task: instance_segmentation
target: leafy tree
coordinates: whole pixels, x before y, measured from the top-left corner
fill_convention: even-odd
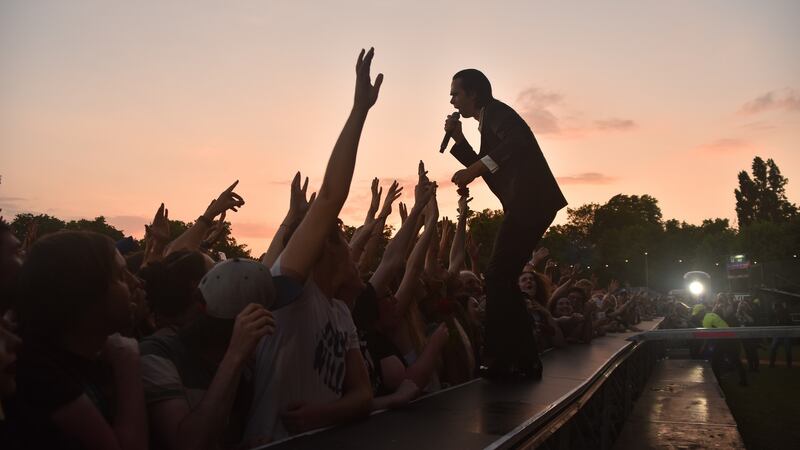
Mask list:
[[[84,231],[90,231],[109,236],[112,240],[117,241],[125,237],[123,232],[111,225],[107,223],[104,216],[99,216],[92,220],[83,219],[77,220],[73,220],[67,223],[66,224],[65,228],[69,230]]]
[[[740,227],[745,227],[756,221],[784,222],[797,215],[797,207],[788,201],[785,190],[788,179],[783,176],[774,160],[769,159],[765,162],[761,157],[757,156],[753,159],[752,167],[752,178],[745,170],[738,173],[739,186],[735,191],[737,217]]]
[[[494,210],[484,209],[483,211],[475,213],[468,221],[469,233],[475,245],[481,245],[481,251],[478,260],[481,268],[486,268],[494,242],[496,236],[503,219],[503,212],[500,210]]]
[[[239,244],[231,233],[231,223],[225,220],[224,225],[224,231],[222,236],[210,250],[215,254],[221,252],[225,254],[227,258],[232,258],[236,257],[245,258],[252,258],[250,249],[248,249],[246,244]],[[174,240],[194,225],[194,222],[185,222],[178,220],[174,220],[170,219],[170,241]]]
[[[210,249],[214,252],[222,252],[229,258],[239,257],[242,258],[252,258],[250,249],[248,249],[246,244],[239,244],[231,233],[231,223],[225,220],[224,225],[225,231],[222,238]]]
[[[595,248],[591,233],[595,222],[595,215],[600,205],[593,203],[589,203],[574,209],[568,207],[567,212],[568,218],[566,224],[552,226],[546,233],[540,245],[547,247],[553,255],[557,255],[563,260],[581,263],[585,265],[590,265],[596,259]]]
[[[30,213],[24,213],[16,215],[10,225],[15,236],[21,240],[26,239],[29,227],[33,223],[37,224],[37,233],[39,237],[64,229],[67,226],[65,222],[55,217],[44,214],[35,215]]]

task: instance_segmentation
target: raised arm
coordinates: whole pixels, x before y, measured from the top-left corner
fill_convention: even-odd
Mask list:
[[[358,249],[354,249],[351,245],[351,251],[353,259],[360,262],[359,267],[362,272],[366,272],[369,268],[369,262],[373,260],[378,250],[379,243],[382,238],[386,221],[392,210],[392,204],[400,197],[402,190],[397,181],[394,181],[387,192],[387,194],[380,212],[377,217],[365,232],[365,244],[366,250],[362,249],[356,253]],[[362,251],[365,251],[362,259]]]
[[[379,249],[379,244],[385,228],[385,220],[387,219],[381,217],[377,219],[375,224],[370,233],[363,252],[360,256],[357,262],[358,269],[360,274],[365,275],[369,272],[371,263],[375,258]]]
[[[163,258],[164,251],[169,242],[169,228],[168,210],[162,202],[157,211],[153,220],[149,226],[145,225],[145,247],[143,259],[141,266],[143,267],[152,262],[157,261]]]
[[[261,338],[274,332],[274,320],[272,314],[262,306],[257,304],[249,304],[238,315],[235,321],[230,343],[216,371],[209,387],[198,404],[192,408],[184,398],[176,398],[164,400],[151,405],[149,413],[153,427],[152,434],[163,448],[174,450],[205,449],[218,449],[239,385],[242,372]]]
[[[538,266],[549,256],[549,250],[545,247],[538,247],[532,254],[532,258],[527,262],[525,266],[524,271],[535,271]]]
[[[448,272],[452,274],[457,274],[464,266],[466,258],[466,249],[465,245],[466,237],[466,223],[470,214],[469,205],[468,205],[472,198],[468,198],[468,192],[464,195],[460,195],[458,211],[459,214],[450,254],[449,261]]]
[[[445,216],[442,221],[441,233],[437,256],[439,261],[440,265],[444,265],[445,254],[449,255],[448,249],[450,244],[452,243],[452,239],[454,234],[454,228],[453,224],[450,220],[449,217]]]
[[[370,280],[370,282],[377,293],[381,294],[385,293],[392,278],[403,266],[405,262],[408,248],[418,231],[417,224],[422,213],[434,193],[435,186],[426,179],[421,179],[415,188],[414,197],[414,204],[403,223],[401,227],[387,246],[380,263]]]
[[[424,266],[424,261],[428,248],[432,243],[433,236],[435,235],[436,225],[438,218],[438,206],[435,194],[435,191],[425,210],[425,229],[421,237],[417,242],[407,262],[404,276],[396,294],[398,316],[403,316],[414,298],[414,293]]]
[[[369,110],[376,102],[383,78],[382,74],[377,75],[374,86],[370,79],[370,68],[375,49],[370,49],[366,54],[362,51],[359,55],[356,66],[356,82],[354,103],[348,118],[332,151],[318,195],[305,217],[289,241],[283,253],[281,264],[282,272],[304,280],[317,260],[325,239],[335,222],[348,195],[355,165],[360,136]]]
[[[481,272],[479,260],[480,250],[482,246],[482,243],[476,243],[472,232],[470,232],[467,238],[466,246],[466,250],[469,257],[470,263],[470,268],[478,277]]]
[[[431,231],[432,235],[432,241],[428,247],[425,258],[424,265],[424,272],[429,275],[435,277],[439,277],[441,274],[442,268],[439,257],[440,243],[435,242],[439,238],[438,231],[435,226]],[[443,225],[448,222],[442,220],[442,231],[446,233],[446,225]],[[426,216],[426,222],[425,224],[427,232],[428,225]]]
[[[292,181],[290,187],[290,207],[284,219],[276,232],[267,250],[261,260],[262,264],[271,267],[285,247],[286,241],[286,236],[291,232],[304,217],[317,194],[313,192],[308,200],[306,197],[309,180],[307,176],[301,187],[302,174],[298,171]]]
[[[375,225],[376,220],[375,216],[380,205],[380,199],[382,195],[382,187],[379,188],[379,182],[378,178],[374,178],[371,185],[371,202],[367,212],[365,220],[362,226],[356,229],[350,241],[351,255],[355,261],[358,261],[365,246],[370,237]]]
[[[238,211],[238,208],[245,204],[244,199],[238,194],[234,190],[239,181],[237,180],[210,203],[206,210],[195,222],[192,227],[187,230],[166,247],[165,256],[180,250],[195,250],[199,248],[204,238],[214,222],[214,218],[228,210]]]

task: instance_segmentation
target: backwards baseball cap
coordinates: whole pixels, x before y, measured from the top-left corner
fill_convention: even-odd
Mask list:
[[[253,260],[234,258],[216,264],[203,278],[199,284],[199,288],[206,302],[206,314],[211,317],[222,319],[234,319],[249,303],[256,303],[270,308],[276,297],[271,274],[266,266]]]

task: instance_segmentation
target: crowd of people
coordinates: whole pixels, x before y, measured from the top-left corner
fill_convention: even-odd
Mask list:
[[[460,188],[456,224],[440,220],[436,183],[428,179],[424,164],[420,161],[412,201],[397,205],[402,223],[374,265],[384,227],[403,191],[395,181],[384,193],[376,178],[363,224],[348,238],[338,217],[349,193],[362,129],[379,92],[383,76],[369,77],[373,50],[358,56],[354,106],[332,151],[319,192],[308,194],[308,181],[298,172],[291,184],[289,209],[273,240],[259,260],[237,258],[222,260],[210,251],[227,213],[245,205],[234,183],[215,198],[187,231],[170,241],[168,209],[162,203],[146,230],[143,251],[133,251],[101,234],[82,231],[61,231],[21,243],[6,224],[0,225],[1,276],[0,373],[0,440],[5,448],[247,448],[366,416],[372,411],[401,407],[421,395],[479,377],[484,354],[485,286],[476,246],[468,232],[469,190]],[[635,331],[637,323],[655,316],[657,304],[646,292],[634,292],[614,280],[606,287],[576,266],[558,265],[545,248],[539,248],[519,271],[518,288],[524,297],[539,353],[570,345],[584,345],[607,333]]]
[[[665,318],[662,328],[718,328],[768,326],[788,326],[793,325],[786,300],[779,300],[772,302],[770,308],[763,304],[759,298],[746,296],[737,297],[729,293],[720,293],[710,297],[701,295],[692,307],[678,299],[666,297],[660,298],[661,312]],[[764,339],[756,338],[707,341],[695,341],[691,343],[692,358],[702,358],[707,357],[711,360],[713,369],[718,378],[728,368],[736,369],[740,385],[747,386],[747,372],[758,372],[760,368],[759,348],[769,346],[769,367],[774,369],[779,349],[784,348],[786,366],[792,368],[792,339],[785,337],[775,337],[766,345]],[[742,352],[747,364],[742,364]]]

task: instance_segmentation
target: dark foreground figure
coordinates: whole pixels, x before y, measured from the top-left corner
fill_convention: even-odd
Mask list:
[[[540,379],[542,370],[530,321],[516,283],[518,275],[544,233],[554,219],[557,212],[567,204],[532,132],[526,123],[512,108],[493,98],[490,83],[484,74],[474,69],[467,69],[454,74],[451,87],[451,103],[463,117],[478,119],[481,136],[480,150],[477,154],[464,137],[459,119],[449,116],[444,128],[456,140],[451,152],[466,168],[455,173],[451,180],[462,189],[479,176],[483,177],[490,189],[501,201],[504,212],[504,220],[497,235],[488,267],[485,274],[487,291],[486,346],[489,378],[514,374]]]

